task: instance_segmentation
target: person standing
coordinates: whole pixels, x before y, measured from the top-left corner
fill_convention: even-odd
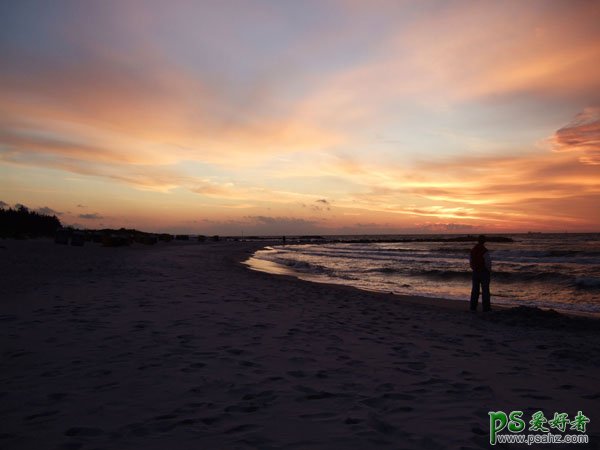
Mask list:
[[[477,310],[479,295],[481,286],[482,296],[482,309],[484,312],[491,311],[490,296],[491,259],[490,254],[485,245],[486,239],[484,235],[480,235],[478,239],[478,243],[473,247],[470,253],[470,266],[472,270],[472,288],[470,302],[470,310],[474,312]]]

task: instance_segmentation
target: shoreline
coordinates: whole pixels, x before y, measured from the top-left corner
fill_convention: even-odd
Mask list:
[[[251,257],[238,262],[251,270],[266,273],[282,277],[289,277],[309,283],[315,283],[330,286],[340,286],[366,292],[390,296],[400,299],[404,302],[434,306],[452,310],[468,311],[469,300],[448,298],[432,296],[402,294],[368,289],[343,283],[338,283],[318,280],[320,279],[303,274],[280,264],[271,261],[258,259],[254,256],[256,252],[264,250],[274,243],[268,243],[254,251]],[[600,320],[600,312],[583,311],[579,311],[538,306],[520,305],[514,303],[502,304],[494,303],[492,297],[492,306],[494,310],[503,311],[521,307],[522,308],[538,309],[542,311],[554,311],[564,316],[578,318],[586,318],[594,320]],[[481,313],[481,305],[479,305],[478,313]]]
[[[600,378],[600,332],[596,321],[507,310],[475,315],[451,305],[447,308],[346,286],[321,284],[249,270],[242,262],[263,244],[224,242],[119,248],[57,246],[49,241],[5,243],[0,264],[6,285],[1,317],[3,366],[0,417],[4,425],[0,446],[9,448],[148,449],[274,449],[489,448],[488,411],[514,410],[575,413],[581,409],[592,421],[588,432],[592,446],[599,443],[600,391],[591,380]]]

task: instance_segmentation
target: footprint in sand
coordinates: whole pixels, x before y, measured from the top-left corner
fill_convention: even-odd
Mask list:
[[[392,434],[398,429],[375,414],[370,414],[368,418],[367,423],[370,427],[379,432],[385,434]]]
[[[358,424],[362,422],[362,419],[347,417],[344,422],[346,424],[350,425],[354,425]]]
[[[320,400],[339,397],[342,395],[340,394],[333,393],[326,391],[318,391],[306,386],[300,385],[295,387],[295,389],[303,393],[304,395],[296,398],[296,401],[315,400]]]
[[[224,431],[227,434],[235,434],[242,433],[254,430],[260,428],[256,425],[252,424],[242,424],[228,429]]]
[[[32,420],[49,417],[60,413],[60,411],[58,410],[53,410],[49,411],[45,411],[25,417],[24,420],[30,421]]]
[[[241,349],[233,348],[228,348],[227,347],[226,352],[231,354],[234,355],[240,355],[244,353],[245,351]]]
[[[74,436],[81,437],[93,437],[103,435],[104,431],[98,428],[88,427],[73,427],[68,429],[63,433],[67,436],[74,437]]]
[[[52,401],[50,402],[57,402],[62,400],[66,398],[69,395],[66,393],[53,393],[47,395],[48,399]]]
[[[303,419],[310,420],[322,420],[333,419],[337,417],[339,415],[336,413],[320,412],[322,413],[301,414],[299,417]]]
[[[198,363],[193,363],[181,369],[182,372],[186,372],[187,373],[191,372],[195,372],[199,369],[203,368],[207,365],[206,364],[201,362],[196,362]]]

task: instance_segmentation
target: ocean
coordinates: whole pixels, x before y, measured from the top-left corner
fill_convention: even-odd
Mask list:
[[[277,273],[288,273],[309,281],[344,284],[367,290],[467,301],[470,295],[471,279],[468,257],[474,242],[459,242],[449,235],[419,236],[398,235],[394,236],[328,236],[320,242],[270,246],[258,251],[247,262],[252,268]],[[492,304],[532,306],[579,313],[600,313],[600,234],[506,234],[513,242],[486,242],[493,262],[491,288]]]

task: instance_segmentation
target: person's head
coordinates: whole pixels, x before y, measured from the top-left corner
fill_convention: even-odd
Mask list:
[[[480,235],[478,238],[478,243],[480,244],[484,244],[486,241],[486,237],[484,235]]]

